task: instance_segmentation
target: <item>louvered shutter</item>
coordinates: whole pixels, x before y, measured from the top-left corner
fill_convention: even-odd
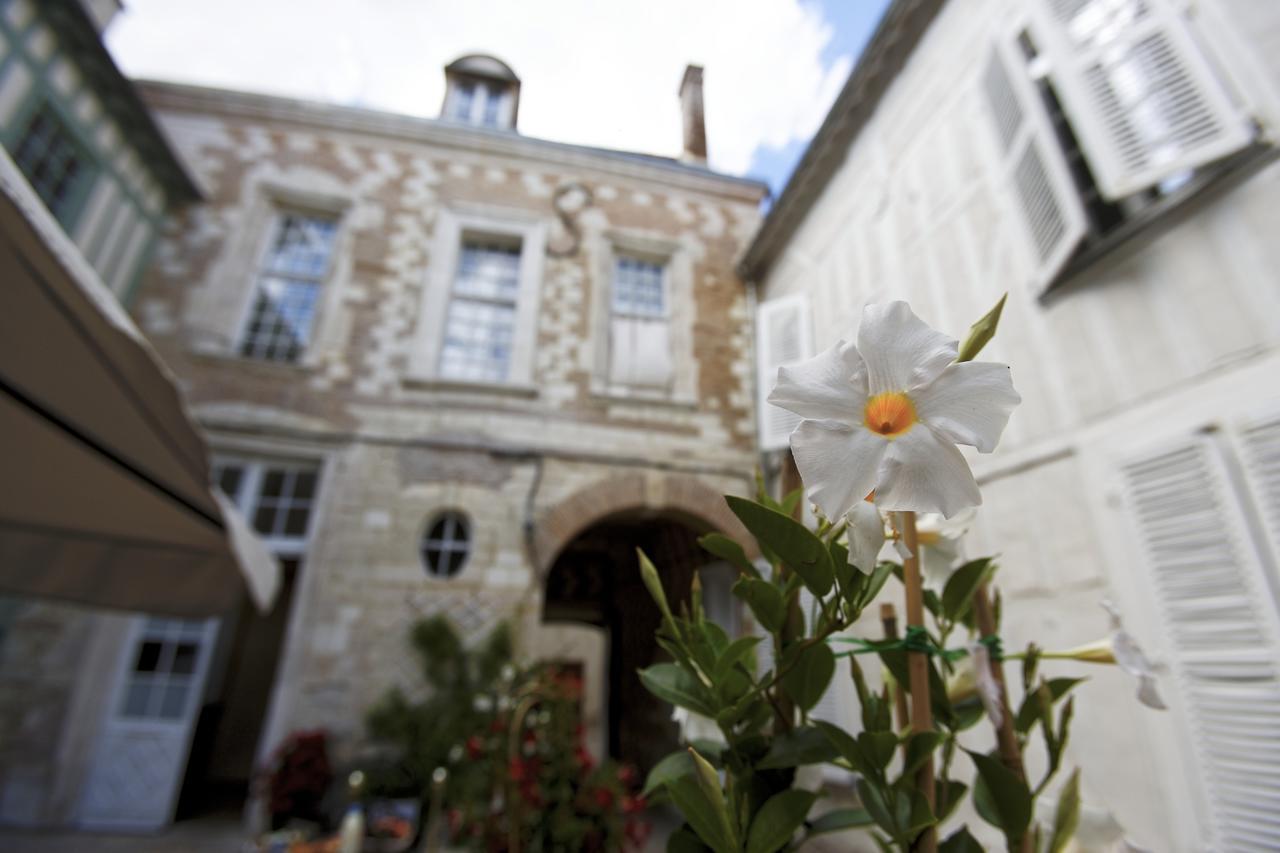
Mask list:
[[[1249,144],[1253,134],[1252,124],[1232,100],[1197,45],[1185,17],[1166,0],[1035,0],[1035,33],[1042,53],[1049,59],[1054,86],[1103,196],[1114,201],[1150,187],[1180,172],[1209,163]]]
[[[811,354],[809,309],[807,297],[802,293],[760,303],[757,310],[757,376],[759,430],[761,450],[772,450],[787,447],[790,434],[800,420],[795,414],[768,404],[767,399],[776,382],[778,368],[808,358]]]
[[[1043,103],[1013,45],[1004,40],[995,45],[982,77],[981,83],[1005,171],[1004,181],[1017,201],[1017,210],[1026,228],[1034,266],[1033,285],[1039,290],[1046,288],[1073,254],[1087,230],[1086,215]]]
[[[1150,583],[1173,656],[1171,663],[1188,714],[1204,792],[1209,802],[1216,849],[1238,851],[1280,848],[1280,674],[1276,651],[1280,643],[1275,601],[1263,575],[1263,563],[1249,536],[1242,504],[1217,447],[1209,436],[1200,437],[1123,466],[1130,504],[1151,575]]]
[[[610,382],[619,385],[665,388],[670,384],[672,373],[672,360],[670,348],[670,325],[666,318],[650,318],[615,316],[611,319],[610,359]]]

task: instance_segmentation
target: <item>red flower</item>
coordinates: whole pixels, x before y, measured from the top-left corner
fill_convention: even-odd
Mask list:
[[[603,811],[610,809],[614,801],[614,795],[612,791],[607,788],[597,788],[592,792],[596,805]]]
[[[627,787],[633,786],[638,780],[638,771],[633,765],[622,765],[617,772],[617,778],[620,783]]]
[[[579,745],[575,751],[575,758],[584,773],[588,773],[594,768],[595,764],[593,757],[583,746]]]
[[[480,758],[483,753],[483,744],[479,737],[475,735],[471,735],[466,739],[465,744],[467,754],[470,759],[474,760]]]
[[[643,811],[647,805],[645,798],[641,795],[633,796],[623,796],[622,803],[623,810],[625,814],[635,814]]]

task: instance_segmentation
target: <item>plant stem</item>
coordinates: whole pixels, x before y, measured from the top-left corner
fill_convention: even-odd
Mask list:
[[[908,627],[924,627],[924,609],[915,512],[900,512],[900,522],[904,543],[910,555],[904,562],[905,609]],[[929,663],[927,655],[918,651],[909,651],[907,655],[910,681],[912,730],[917,733],[933,731],[929,684]],[[916,786],[934,812],[936,803],[933,759],[931,754],[916,774]],[[914,849],[923,853],[937,853],[937,827],[929,826],[917,839]]]
[[[892,603],[886,602],[881,605],[880,613],[885,640],[898,640],[897,619],[896,611]],[[897,726],[900,731],[908,726],[908,710],[906,693],[901,685],[894,685],[893,692]],[[906,752],[906,741],[903,745],[904,756]]]
[[[992,677],[998,687],[1002,719],[996,727],[998,750],[1002,761],[1025,785],[1026,777],[1021,752],[1016,738],[1002,663],[995,655],[989,655],[989,664]],[[996,634],[998,628],[988,593],[988,583],[984,582],[975,591],[973,597],[973,608],[976,624],[981,635],[988,636]],[[1028,853],[1032,850],[1030,833],[1025,833],[1020,841],[1019,850]]]

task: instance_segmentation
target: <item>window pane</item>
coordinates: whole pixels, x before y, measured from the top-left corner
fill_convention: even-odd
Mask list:
[[[273,533],[275,524],[276,512],[274,504],[268,504],[264,505],[260,504],[255,513],[253,526],[258,533],[269,535]]]
[[[135,680],[128,686],[122,714],[129,717],[146,717],[151,691],[151,685],[149,681]]]
[[[213,478],[225,495],[233,499],[237,497],[243,478],[244,470],[241,466],[227,465],[214,466]]]
[[[286,475],[285,471],[281,469],[269,469],[263,478],[263,483],[261,493],[261,497],[278,497],[283,494]]]
[[[305,500],[309,500],[314,494],[316,479],[316,472],[312,471],[299,471],[295,473],[293,490],[293,494],[296,499]]]
[[[619,314],[658,317],[665,315],[665,296],[663,284],[664,269],[662,265],[630,257],[623,256],[616,259],[613,286],[613,311]]]
[[[475,95],[475,87],[473,83],[464,82],[458,84],[455,90],[451,118],[463,121],[469,121],[473,107]]]
[[[290,536],[302,536],[306,533],[309,511],[307,507],[295,508],[289,510],[286,516],[284,527],[284,534]]]
[[[59,221],[65,225],[73,214],[84,183],[91,177],[82,153],[73,136],[50,104],[44,103],[33,113],[16,144],[14,159],[36,192]]]
[[[198,646],[193,643],[182,643],[177,646],[170,671],[175,674],[188,675],[194,673],[198,650]]]
[[[440,374],[447,378],[483,381],[504,381],[507,377],[511,348],[514,335],[515,306],[489,304],[455,298],[450,305],[446,323],[445,340],[441,355]]]
[[[307,342],[319,288],[314,282],[300,281],[265,276],[260,282],[251,318],[241,345],[241,353],[246,356],[286,362],[295,361]]]
[[[462,247],[454,289],[455,294],[480,298],[514,302],[517,298],[521,249],[518,245],[509,245],[473,242],[468,242]]]
[[[157,641],[148,641],[141,644],[137,661],[134,668],[136,672],[155,672],[158,666],[162,648],[162,643]]]
[[[170,682],[164,689],[164,694],[159,713],[160,718],[171,719],[180,718],[183,713],[185,702],[189,689],[188,682],[184,679],[178,682]]]
[[[498,127],[499,110],[502,100],[502,94],[493,88],[485,87],[484,90],[486,95],[482,120],[482,125],[490,127]]]

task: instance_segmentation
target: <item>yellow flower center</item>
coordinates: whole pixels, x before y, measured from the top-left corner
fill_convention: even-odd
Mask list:
[[[918,420],[915,408],[909,397],[904,392],[886,392],[871,397],[867,402],[864,412],[864,424],[869,430],[889,438],[894,438],[907,432]]]

